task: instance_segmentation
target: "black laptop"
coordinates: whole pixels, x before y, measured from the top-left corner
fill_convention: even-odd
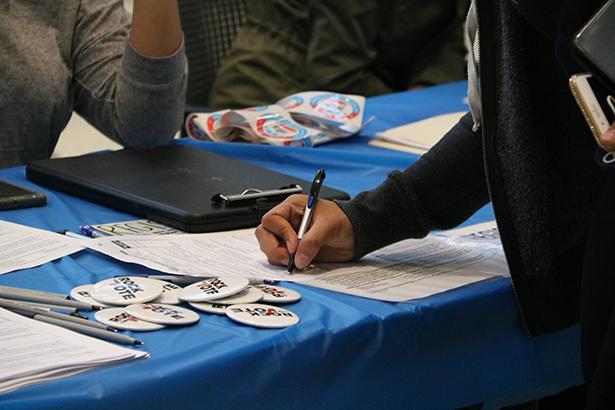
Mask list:
[[[312,182],[268,170],[248,163],[187,146],[172,145],[148,150],[127,149],[75,157],[34,161],[26,167],[27,177],[33,182],[122,211],[130,213],[171,226],[186,232],[207,232],[257,226],[264,213],[293,193],[307,193]],[[323,186],[320,197],[330,199],[349,199],[348,193]]]

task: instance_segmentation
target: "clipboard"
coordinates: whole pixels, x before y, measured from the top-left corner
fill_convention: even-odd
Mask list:
[[[252,227],[258,225],[263,214],[293,193],[308,193],[311,182],[262,168],[242,161],[183,145],[173,145],[144,150],[126,149],[75,157],[32,161],[26,168],[27,178],[34,182],[84,199],[139,216],[191,233],[216,231]],[[350,199],[347,193],[324,186],[320,197],[330,199]]]

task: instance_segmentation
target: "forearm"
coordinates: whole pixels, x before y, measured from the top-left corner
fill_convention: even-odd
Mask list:
[[[393,172],[382,185],[371,191],[362,193],[349,202],[339,203],[353,224],[355,251],[355,258],[402,239],[423,237],[432,230],[452,228],[468,218],[488,201],[488,197],[483,169],[481,143],[480,136],[471,131],[472,119],[467,115],[434,147],[414,164],[403,172]]]
[[[127,15],[121,3],[114,0],[82,0],[76,28],[73,61],[74,86],[75,90],[74,109],[107,136],[125,146],[145,147],[163,144],[171,140],[182,121],[187,75],[187,64],[180,38],[179,44],[165,56],[153,57],[143,54],[141,50],[136,50],[129,39]]]
[[[182,39],[180,19],[177,0],[134,0],[134,5],[130,41],[135,50],[144,55],[150,57],[163,57],[171,55],[180,47]]]

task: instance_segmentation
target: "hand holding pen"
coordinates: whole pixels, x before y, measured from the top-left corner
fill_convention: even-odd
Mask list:
[[[326,175],[325,170],[321,168],[317,172],[312,183],[302,219],[297,234],[297,240],[300,241],[309,227],[311,222],[314,211],[318,202],[320,191]],[[295,253],[289,250],[288,269],[289,274],[292,274],[295,268]]]
[[[352,224],[346,215],[337,204],[331,201],[320,199],[310,205],[309,195],[292,195],[264,215],[255,232],[261,249],[267,257],[270,263],[280,265],[288,265],[290,271],[291,263],[298,269],[304,269],[314,260],[326,262],[341,262],[351,260],[354,254],[354,244]],[[306,210],[311,207],[310,215],[306,217]],[[305,219],[303,233],[301,226]],[[318,176],[318,172],[315,179],[315,184]],[[295,255],[293,260],[291,254]]]

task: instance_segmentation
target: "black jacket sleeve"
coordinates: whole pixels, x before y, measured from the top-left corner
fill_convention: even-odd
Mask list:
[[[479,132],[472,131],[472,119],[469,112],[428,152],[403,172],[393,171],[383,183],[373,190],[360,193],[353,200],[337,202],[353,223],[356,259],[374,250],[403,239],[425,237],[432,229],[447,229],[456,226],[464,221],[489,201],[488,193],[484,171],[481,136]]]

